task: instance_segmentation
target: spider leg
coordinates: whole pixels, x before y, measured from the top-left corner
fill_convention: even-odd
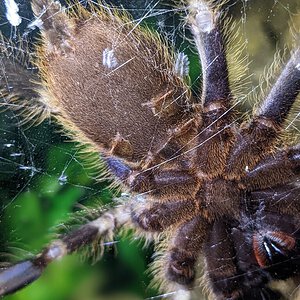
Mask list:
[[[248,191],[261,190],[267,188],[271,188],[280,185],[286,184],[294,181],[298,179],[300,174],[300,144],[290,148],[278,152],[274,155],[269,156],[264,159],[251,170],[247,171],[245,176],[242,181]]]
[[[9,57],[5,56],[10,54],[3,53],[0,44],[0,87],[1,97],[10,98],[16,98],[31,99],[31,101],[40,97],[36,91],[38,85],[33,82],[38,82],[37,76],[32,72],[26,69],[17,61],[9,59]],[[13,104],[10,105],[13,106]]]
[[[252,244],[248,242],[248,231],[244,232],[238,225],[231,224],[229,220],[219,220],[214,223],[211,233],[207,238],[204,247],[204,251],[206,259],[207,271],[211,286],[218,300],[253,300],[251,299],[262,300],[269,299],[271,300],[280,299],[281,295],[264,286],[269,280],[268,274],[259,267],[252,253]]]
[[[296,49],[267,97],[262,103],[254,115],[250,123],[244,127],[242,127],[236,143],[232,151],[232,155],[229,160],[228,165],[228,171],[232,174],[228,177],[232,177],[244,175],[247,169],[253,168],[260,159],[265,156],[271,151],[274,144],[274,141],[278,136],[281,130],[282,125],[286,118],[300,91],[300,49]]]
[[[254,118],[263,118],[276,124],[281,125],[285,120],[300,91],[300,48],[295,50],[280,76],[267,97],[260,106],[256,113]]]
[[[212,111],[217,111],[216,115],[219,116],[229,107],[229,103],[231,99],[231,94],[229,82],[228,69],[226,58],[226,52],[224,39],[222,31],[221,20],[221,13],[207,1],[197,0],[189,0],[189,8],[190,14],[189,19],[196,46],[198,50],[201,61],[203,77],[203,83],[202,98],[204,113]]]
[[[195,279],[196,273],[196,264],[206,235],[205,231],[210,225],[205,222],[202,217],[196,216],[188,222],[183,224],[177,231],[173,241],[171,249],[169,250],[166,275],[167,279],[171,281],[175,282],[181,285],[185,288],[190,288],[193,284]]]
[[[139,168],[134,169],[128,164],[122,160],[114,157],[108,157],[104,156],[104,159],[111,173],[132,191],[140,193],[145,192],[149,192],[156,195],[161,194],[165,196],[165,199],[168,199],[168,194],[173,199],[173,194],[181,194],[185,200],[187,191],[194,191],[196,186],[198,186],[197,178],[185,170],[171,169],[162,171],[153,169],[143,171]]]
[[[194,0],[189,0],[189,21],[191,28],[201,61],[203,78],[202,102],[203,110],[202,114],[203,120],[202,132],[200,128],[197,138],[197,156],[196,165],[200,172],[206,175],[215,176],[221,175],[225,166],[225,162],[231,146],[234,140],[234,135],[231,129],[228,128],[228,124],[232,122],[235,114],[231,108],[232,93],[230,87],[228,67],[226,56],[226,34],[223,29],[223,24],[222,13],[220,9],[220,5],[214,4],[210,1]]]
[[[212,230],[209,236],[208,236],[204,245],[204,254],[206,259],[207,271],[212,287],[216,295],[218,295],[223,299],[229,298],[236,299],[236,297],[240,295],[239,289],[240,287],[240,282],[236,278],[238,272],[237,268],[235,264],[235,254],[233,242],[231,239],[231,229],[228,224],[223,221],[216,221],[213,226]],[[222,298],[221,295],[227,295],[227,297]],[[230,287],[230,290],[227,289]]]
[[[172,169],[166,170],[157,170],[153,169],[147,170],[143,170],[139,168],[134,169],[120,159],[112,157],[105,157],[104,160],[106,161],[109,171],[133,192],[143,193],[144,192],[150,193],[153,195],[162,195],[165,200],[172,199],[174,194],[179,194],[184,200],[187,196],[187,193],[192,195],[199,183],[196,177],[185,170]]]
[[[130,209],[129,205],[123,205],[106,212],[96,219],[82,226],[78,229],[64,236],[60,239],[53,242],[45,248],[42,252],[31,259],[18,263],[7,268],[0,272],[0,296],[7,295],[24,287],[39,278],[45,269],[50,263],[76,251],[82,247],[93,243],[104,237],[112,237],[114,231],[129,221],[130,221]]]
[[[39,104],[40,95],[38,93],[40,80],[37,75],[35,69],[31,63],[31,54],[23,43],[13,43],[12,41],[8,40],[0,33],[0,94],[1,100],[0,107],[9,108],[23,113],[26,121],[33,118],[39,122],[43,120],[43,113],[45,113],[45,106]]]
[[[288,195],[288,188],[284,187],[275,189],[272,194],[276,196],[272,200],[271,191],[260,192],[260,196],[255,193],[249,199],[251,203],[257,201],[258,208],[254,215],[251,211],[250,205],[242,216],[241,223],[233,228],[231,234],[234,244],[236,255],[237,266],[243,279],[240,281],[244,295],[252,295],[252,299],[257,299],[251,294],[253,290],[263,290],[265,285],[275,279],[285,280],[291,277],[299,275],[300,267],[300,250],[299,246],[300,236],[298,215],[300,210],[295,209],[292,204],[299,202],[299,193],[294,192],[291,196],[295,196],[294,203],[292,203],[291,198],[284,200],[285,196]],[[281,200],[279,194],[281,195],[283,203],[279,204]],[[285,209],[279,209],[280,204]]]
[[[180,222],[184,220],[187,216],[192,217],[196,215],[199,210],[197,203],[191,199],[192,200],[178,201],[173,201],[162,203],[153,203],[149,209],[144,209],[141,211],[137,211],[133,209],[132,216],[132,221],[144,230],[147,231],[161,232],[170,226]]]

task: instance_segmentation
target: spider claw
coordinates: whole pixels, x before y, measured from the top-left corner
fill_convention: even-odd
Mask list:
[[[34,261],[28,260],[15,264],[0,272],[0,296],[8,295],[26,286],[39,278],[43,271],[45,266],[39,264],[35,264]]]

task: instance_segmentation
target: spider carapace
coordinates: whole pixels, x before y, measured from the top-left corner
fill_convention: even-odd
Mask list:
[[[59,3],[51,0],[32,0],[32,8],[41,26],[42,42],[37,49],[35,63],[39,70],[33,81],[28,79],[27,71],[11,61],[4,51],[1,56],[8,75],[15,73],[25,81],[28,107],[23,110],[40,109],[39,118],[43,119],[50,112],[74,139],[88,145],[92,151],[100,152],[109,170],[130,196],[88,223],[54,241],[35,257],[11,266],[0,273],[0,295],[10,294],[37,279],[49,263],[103,238],[111,237],[114,231],[126,227],[134,228],[140,234],[153,238],[161,254],[157,256],[153,269],[164,292],[179,289],[193,290],[197,277],[196,267],[199,263],[199,256],[204,257],[204,274],[212,299],[279,299],[283,295],[270,287],[270,281],[287,279],[300,274],[300,201],[296,187],[300,174],[300,144],[284,145],[282,140],[283,126],[298,95],[300,88],[300,52],[298,44],[266,97],[262,100],[248,121],[240,122],[241,114],[235,109],[237,101],[233,87],[240,79],[238,74],[231,74],[227,57],[231,44],[230,23],[222,9],[222,4],[208,0],[187,0],[184,4],[187,14],[186,19],[201,59],[203,82],[201,97],[194,96],[178,70],[184,65],[185,55],[176,56],[159,36],[133,23],[127,15],[110,8],[93,8],[89,12],[78,5],[67,13]],[[23,93],[22,82],[6,92],[7,101],[19,101]]]

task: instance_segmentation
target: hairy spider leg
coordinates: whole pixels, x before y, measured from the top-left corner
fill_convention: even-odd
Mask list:
[[[277,152],[268,156],[261,161],[252,169],[247,172],[245,176],[242,180],[243,185],[245,186],[248,191],[262,190],[266,188],[271,188],[275,187],[279,185],[284,185],[293,182],[299,178],[300,172],[300,143],[295,146],[289,147],[286,149]]]
[[[190,23],[195,42],[201,62],[202,70],[202,80],[203,84],[202,93],[202,101],[204,113],[214,111],[215,117],[220,117],[230,106],[230,100],[232,99],[229,81],[228,69],[226,57],[226,49],[223,32],[222,31],[222,13],[216,9],[212,9],[209,2],[194,0],[190,0],[189,3]]]
[[[261,219],[254,221],[244,216],[244,221],[250,229],[245,230],[242,225],[235,221],[231,220],[220,220],[215,222],[211,232],[208,236],[203,250],[206,256],[207,273],[211,280],[211,285],[217,300],[234,299],[268,299],[272,300],[281,299],[282,295],[278,292],[272,290],[266,286],[270,279],[270,275],[267,270],[260,268],[257,262],[256,258],[253,254],[252,233],[253,228]]]
[[[206,243],[203,248],[206,258],[207,272],[210,279],[212,287],[218,299],[225,299],[229,298],[235,299],[241,296],[239,291],[240,287],[240,283],[235,276],[238,274],[235,258],[235,250],[231,235],[231,224],[222,220],[214,222],[211,232],[207,237]]]
[[[196,46],[201,60],[203,88],[202,93],[201,100],[203,108],[203,124],[196,137],[197,143],[195,148],[197,154],[195,157],[198,172],[204,175],[214,177],[222,174],[225,167],[226,158],[234,140],[234,136],[231,130],[227,128],[234,119],[234,112],[232,108],[232,100],[233,98],[230,86],[228,67],[226,56],[226,37],[223,14],[218,6],[214,5],[209,1],[189,0],[189,21]]]
[[[279,135],[282,129],[282,125],[286,118],[300,91],[300,50],[296,49],[287,63],[281,74],[272,88],[269,94],[261,104],[259,108],[253,117],[249,124],[241,126],[237,141],[232,150],[232,154],[228,162],[228,166],[229,178],[239,178],[246,175],[246,171],[252,169],[263,158],[273,150],[275,140]]]
[[[199,206],[197,202],[192,199],[186,199],[183,201],[171,201],[160,203],[155,202],[151,204],[151,208],[147,209],[143,209],[142,211],[137,211],[133,208],[132,217],[132,221],[145,231],[161,232],[169,227],[180,222],[184,221],[184,218],[190,218],[195,215],[199,213]]]
[[[168,251],[168,264],[166,270],[166,276],[169,280],[177,283],[186,288],[192,288],[195,280],[196,272],[196,266],[201,248],[206,235],[204,234],[210,225],[206,223],[202,216],[196,216],[189,221],[181,225],[177,230],[175,235],[174,235],[172,244]]]
[[[130,206],[128,201],[126,204],[114,208],[104,213],[99,217],[64,236],[48,245],[42,252],[31,259],[13,265],[5,269],[0,272],[0,296],[8,295],[26,286],[39,278],[47,266],[52,262],[60,259],[67,255],[75,252],[85,246],[96,243],[101,246],[100,241],[112,239],[114,232],[125,224],[130,221]]]

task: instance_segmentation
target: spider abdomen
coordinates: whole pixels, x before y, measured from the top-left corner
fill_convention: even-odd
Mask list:
[[[92,143],[99,149],[111,155],[116,155],[131,161],[135,162],[147,156],[148,152],[155,152],[162,147],[169,135],[168,130],[174,128],[186,118],[191,107],[188,90],[182,79],[170,70],[173,63],[172,54],[160,40],[149,32],[129,25],[125,26],[121,20],[126,16],[107,16],[104,11],[99,11],[99,15],[94,16],[86,12],[80,16],[73,14],[60,26],[68,28],[74,34],[65,36],[63,44],[57,39],[52,40],[45,34],[45,44],[39,53],[38,64],[42,74],[42,78],[47,88],[45,92],[49,106],[55,107],[59,111],[58,116],[59,121],[69,130],[79,137]],[[158,53],[160,49],[165,49],[162,56]],[[63,47],[67,42],[69,46],[68,51]],[[53,43],[52,47],[44,47]],[[57,14],[63,14],[60,10]]]

